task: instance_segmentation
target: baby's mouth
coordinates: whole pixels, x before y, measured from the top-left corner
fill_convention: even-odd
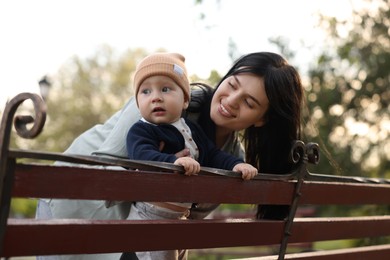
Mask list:
[[[164,111],[166,110],[161,107],[156,107],[151,111],[154,112],[166,112]]]

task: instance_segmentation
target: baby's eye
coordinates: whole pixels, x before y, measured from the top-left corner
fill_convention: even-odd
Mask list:
[[[168,92],[172,89],[169,87],[163,87],[162,90],[162,92]]]
[[[143,94],[150,94],[151,92],[151,90],[149,89],[144,89],[140,92]]]

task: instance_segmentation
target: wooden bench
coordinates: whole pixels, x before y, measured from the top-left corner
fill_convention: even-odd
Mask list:
[[[318,163],[319,151],[317,144],[296,141],[291,152],[291,159],[296,165],[296,169],[288,175],[261,174],[252,181],[243,181],[237,173],[203,167],[200,175],[188,177],[174,171],[182,171],[180,167],[162,163],[124,160],[93,156],[82,156],[9,149],[11,130],[13,123],[18,134],[26,138],[33,138],[39,134],[45,122],[45,104],[36,94],[21,93],[8,103],[3,114],[0,131],[1,144],[0,157],[1,194],[0,223],[0,257],[64,254],[85,254],[185,248],[194,249],[279,245],[279,255],[257,257],[260,259],[390,259],[390,244],[386,244],[334,250],[299,253],[288,253],[288,244],[333,240],[386,237],[390,235],[390,215],[379,216],[365,215],[350,217],[323,217],[295,218],[297,209],[306,205],[324,206],[329,205],[363,205],[367,204],[390,205],[390,181],[385,179],[333,176],[310,173],[307,169],[307,163]],[[63,219],[41,220],[8,218],[11,197],[36,198],[57,198],[97,200],[152,201],[182,201],[206,203],[253,204],[291,204],[288,220],[259,220],[243,218],[191,220],[164,220],[142,221],[113,220]],[[18,106],[26,99],[32,99],[36,116],[15,116]],[[75,166],[57,166],[41,163],[19,163],[21,158],[71,162]],[[79,164],[129,167],[130,170],[96,169],[85,167]],[[25,123],[34,123],[30,130]]]

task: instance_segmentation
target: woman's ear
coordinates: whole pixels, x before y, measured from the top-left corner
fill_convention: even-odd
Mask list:
[[[260,127],[264,125],[265,125],[266,121],[265,117],[262,117],[261,119],[254,123],[255,128],[256,127]]]

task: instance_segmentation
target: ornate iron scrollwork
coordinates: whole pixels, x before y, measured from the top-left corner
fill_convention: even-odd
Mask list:
[[[289,158],[292,163],[297,164],[304,162],[306,162],[314,164],[318,164],[319,162],[320,156],[319,151],[319,147],[317,143],[313,143],[311,142],[306,144],[302,141],[298,140],[295,140],[292,145],[290,153],[290,158]]]
[[[290,153],[290,161],[295,164],[297,164],[303,161],[305,157],[305,151],[306,151],[304,142],[299,140],[295,140],[292,145]]]
[[[1,229],[0,234],[0,252],[2,252],[2,248],[6,225],[9,212],[11,197],[11,192],[13,183],[14,175],[15,159],[11,159],[8,157],[11,131],[13,121],[14,121],[15,128],[18,135],[24,138],[34,138],[42,131],[46,118],[46,106],[42,99],[39,95],[30,93],[22,93],[11,99],[6,105],[2,118],[0,129],[0,138],[1,142],[0,149],[0,201],[2,206],[0,209],[0,225]],[[26,116],[18,116],[13,120],[15,114],[20,104],[29,99],[31,99],[35,110],[35,117],[30,115]],[[27,125],[33,123],[32,127],[28,130]]]
[[[318,164],[320,159],[319,146],[317,143],[313,143],[311,142],[306,144],[306,152],[308,160],[308,162],[316,165]]]
[[[19,115],[15,117],[14,122],[15,129],[18,135],[24,138],[30,139],[35,137],[40,134],[42,130],[45,123],[46,117],[46,106],[44,102],[40,96],[36,94],[30,93],[21,93],[12,99],[7,105],[4,114],[4,116],[8,118],[7,122],[12,120],[11,119],[14,115],[18,107],[25,101],[30,99],[33,104],[35,115],[35,117],[28,115]],[[31,123],[33,123],[33,125],[29,130],[26,126]],[[2,121],[2,127],[4,124]]]
[[[0,139],[2,142],[0,152],[0,158],[2,162],[6,161],[9,148],[12,123],[14,122],[15,129],[18,135],[24,138],[33,138],[40,134],[42,130],[46,120],[46,106],[44,102],[40,96],[36,94],[30,93],[21,93],[16,96],[7,103],[3,114],[0,129]],[[14,116],[19,106],[26,100],[31,100],[33,104],[35,115],[35,117],[28,115],[17,115],[14,120]],[[32,128],[27,128],[27,124],[33,123]]]

